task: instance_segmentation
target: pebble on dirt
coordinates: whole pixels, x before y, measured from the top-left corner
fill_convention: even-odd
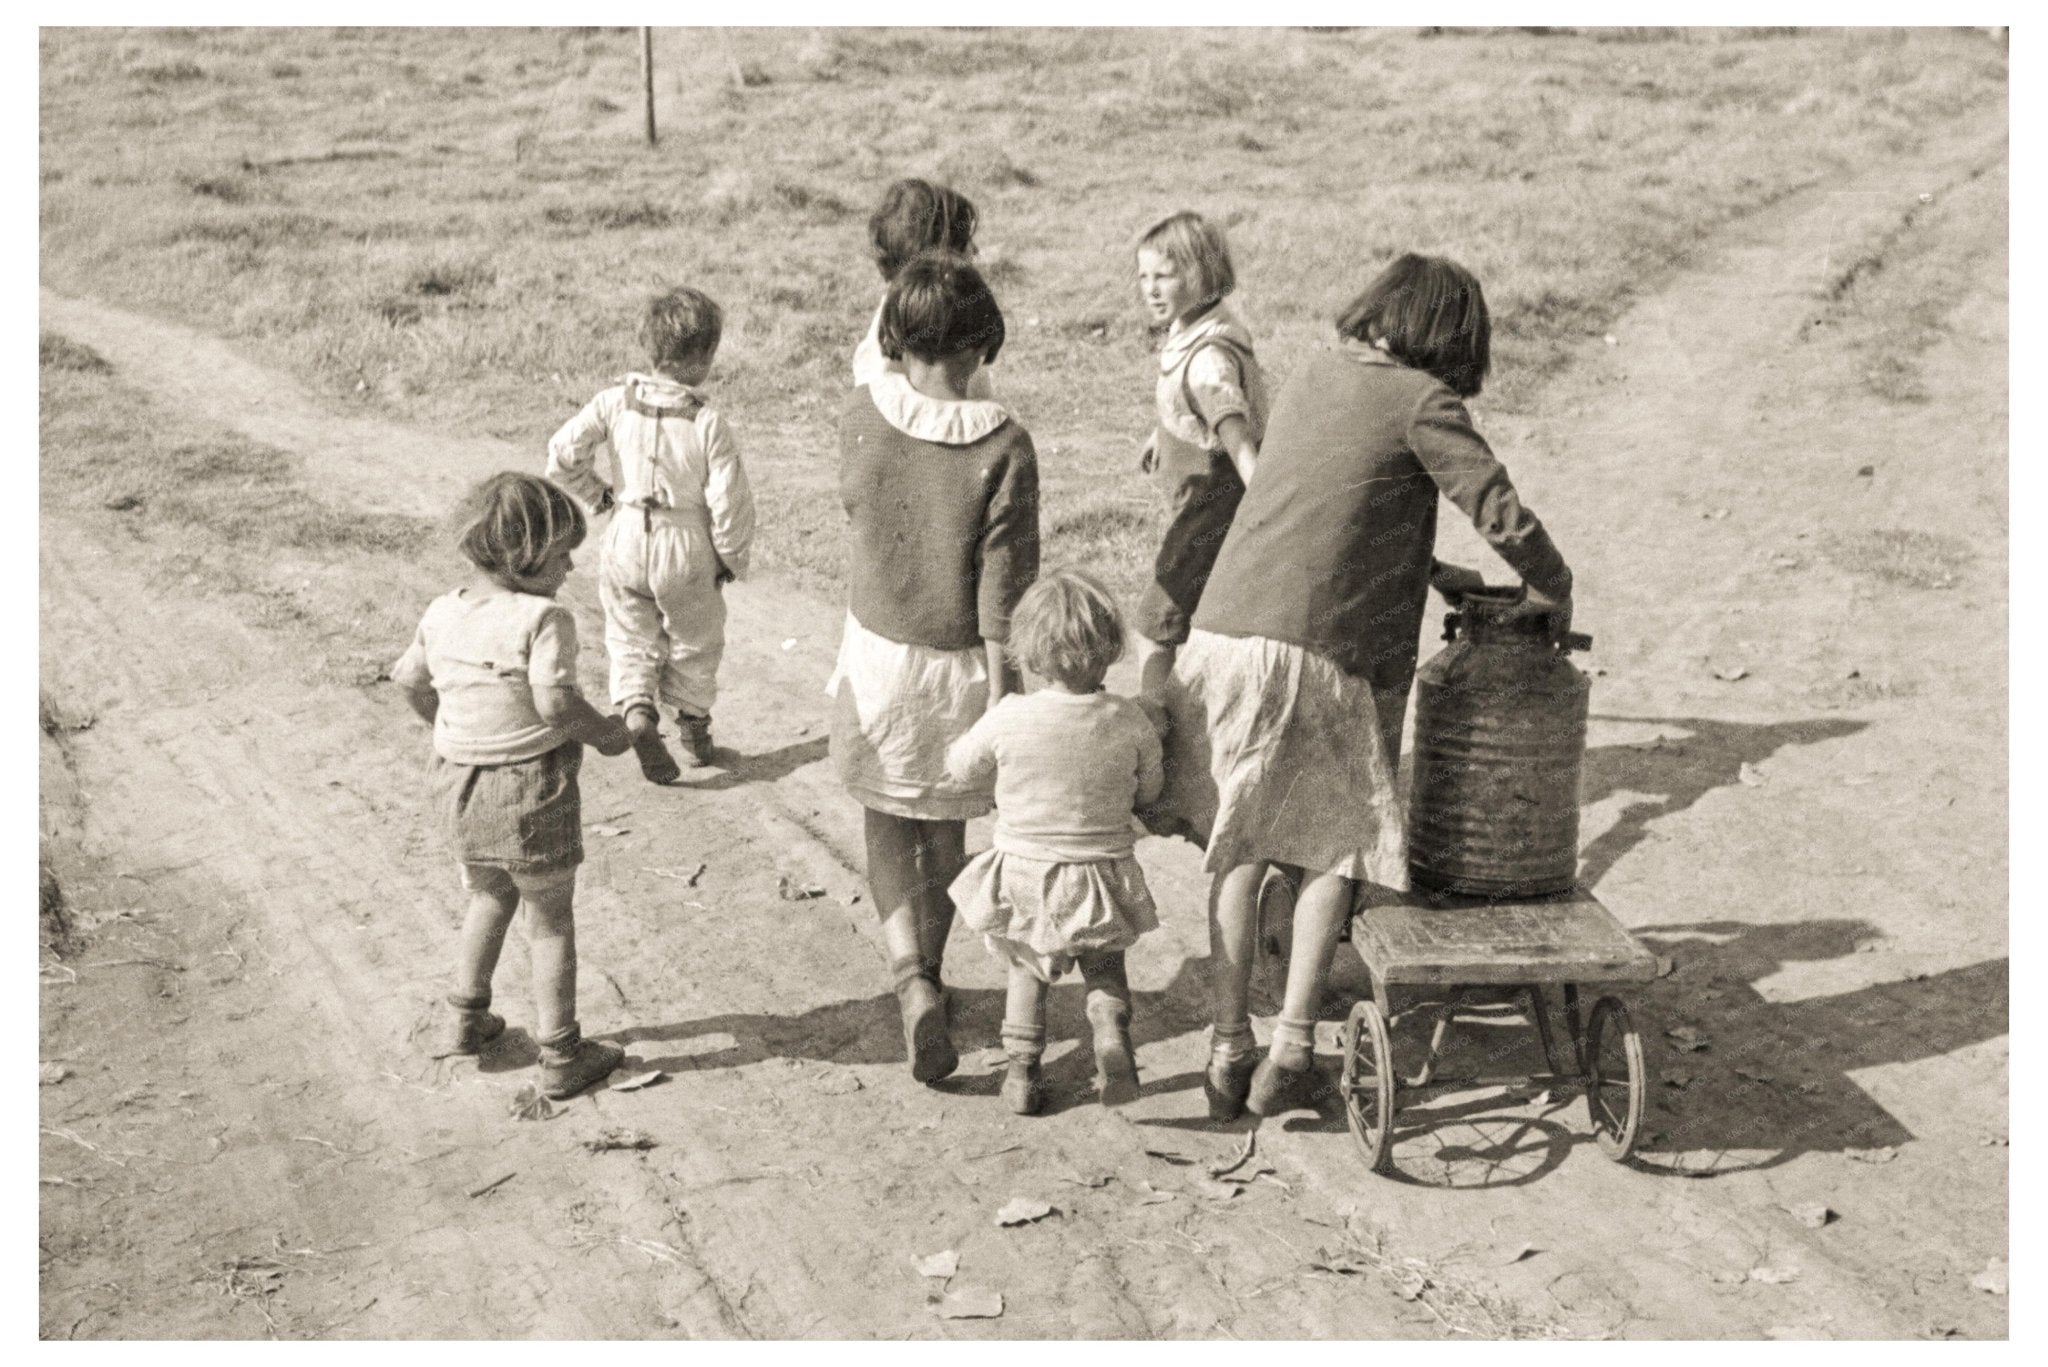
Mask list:
[[[1837,1212],[1823,1202],[1804,1202],[1785,1207],[1788,1213],[1800,1224],[1808,1228],[1819,1229],[1839,1218]]]
[[[1031,1223],[1052,1214],[1055,1208],[1047,1202],[1019,1196],[1015,1197],[997,1212],[995,1223],[1000,1226],[1010,1226]]]
[[[39,1086],[52,1086],[60,1083],[70,1076],[70,1070],[64,1065],[57,1063],[44,1063],[39,1066]]]
[[[1974,1289],[1996,1296],[2007,1296],[2010,1289],[2007,1260],[1994,1258],[1988,1262],[1984,1270],[1971,1279],[1971,1285]]]
[[[956,1250],[945,1250],[917,1260],[917,1268],[920,1275],[928,1278],[949,1279],[958,1272],[959,1256]]]

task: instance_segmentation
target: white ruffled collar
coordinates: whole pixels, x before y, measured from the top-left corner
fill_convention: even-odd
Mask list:
[[[891,426],[913,438],[942,445],[968,445],[983,439],[1010,419],[1006,408],[999,402],[983,399],[953,400],[937,399],[917,391],[901,371],[889,370],[875,377],[868,385],[871,399],[880,414]]]
[[[1247,326],[1226,300],[1220,300],[1192,323],[1184,324],[1176,323],[1164,341],[1160,356],[1161,373],[1169,373],[1183,363],[1194,348],[1211,337],[1221,335],[1249,350],[1253,349],[1252,339]]]

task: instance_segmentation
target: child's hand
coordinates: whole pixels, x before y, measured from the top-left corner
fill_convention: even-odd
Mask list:
[[[604,726],[600,734],[590,742],[603,756],[614,757],[624,754],[631,746],[631,737],[621,716],[615,713],[603,718]]]
[[[1559,598],[1552,598],[1531,586],[1525,585],[1519,609],[1523,614],[1544,616],[1547,620],[1548,633],[1553,641],[1562,644],[1570,631],[1572,616],[1572,600],[1569,595]]]
[[[714,588],[722,588],[725,584],[736,581],[737,576],[721,557],[716,559],[716,569],[714,575]]]
[[[1486,585],[1482,574],[1476,570],[1433,560],[1429,583],[1451,606],[1456,607],[1465,594],[1484,590]]]

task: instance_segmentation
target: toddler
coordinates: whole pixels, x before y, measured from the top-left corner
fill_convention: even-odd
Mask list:
[[[713,759],[710,721],[727,620],[722,585],[745,574],[756,523],[752,493],[730,429],[699,391],[721,341],[722,311],[698,289],[678,288],[649,300],[640,331],[653,373],[632,373],[596,397],[550,439],[546,474],[598,513],[618,508],[602,540],[599,569],[613,705],[622,709],[643,774],[654,783],[674,782],[681,771],[660,737],[658,703],[675,708],[686,760],[695,768]],[[602,444],[610,447],[613,479],[609,484],[594,470],[594,453]]]
[[[576,682],[577,637],[572,614],[554,601],[586,531],[583,513],[560,489],[535,476],[506,472],[485,480],[469,494],[459,545],[478,572],[473,580],[430,604],[412,643],[390,672],[416,712],[433,725],[432,794],[468,898],[450,1004],[455,1012],[439,1055],[475,1054],[503,1032],[505,1021],[489,1010],[492,978],[509,925],[520,905],[527,909],[543,1090],[550,1098],[567,1098],[609,1075],[624,1059],[618,1047],[582,1039],[575,1008],[574,878],[582,853],[578,772],[585,742],[610,756],[624,753],[630,741],[620,718],[601,714],[582,697]]]
[[[1137,1073],[1129,1031],[1131,1006],[1123,951],[1157,924],[1156,909],[1134,851],[1134,809],[1156,801],[1163,785],[1161,741],[1135,701],[1103,691],[1104,674],[1123,650],[1123,626],[1112,596],[1090,575],[1060,570],[1040,580],[1025,593],[1014,613],[1010,647],[1024,669],[1046,685],[1033,693],[1005,697],[950,748],[948,766],[960,782],[993,782],[997,815],[993,847],[970,862],[950,887],[964,923],[983,933],[989,949],[1008,964],[1007,1006],[1001,1032],[1010,1067],[1001,1094],[1015,1112],[1035,1115],[1044,1104],[1040,1073],[1048,986],[1078,962],[1084,978],[1101,1102],[1116,1106],[1136,1097]]]

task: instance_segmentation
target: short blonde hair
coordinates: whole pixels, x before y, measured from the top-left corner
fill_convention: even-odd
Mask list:
[[[1085,693],[1099,687],[1108,669],[1124,651],[1124,625],[1113,596],[1096,578],[1082,571],[1062,569],[1043,576],[1026,591],[1013,612],[1009,645],[1012,652],[1022,666],[1071,690]]]
[[[525,473],[508,471],[489,476],[471,489],[460,510],[459,549],[483,573],[511,587],[522,588],[558,548],[575,549],[585,538],[588,525],[580,508],[563,490],[545,479]]]
[[[1186,276],[1204,302],[1220,299],[1233,291],[1237,282],[1228,246],[1221,228],[1192,211],[1178,211],[1153,222],[1138,235],[1133,249],[1147,248],[1165,255]]]

